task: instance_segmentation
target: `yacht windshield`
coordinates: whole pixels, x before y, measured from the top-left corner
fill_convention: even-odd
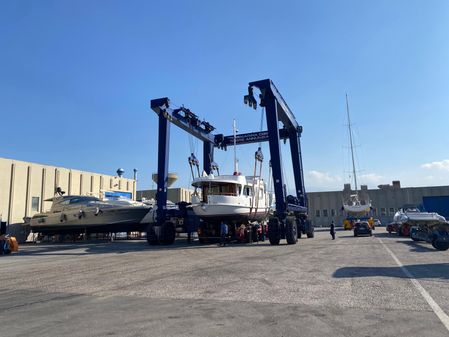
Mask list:
[[[207,196],[210,195],[217,195],[234,196],[238,196],[241,192],[241,185],[240,185],[233,183],[224,183],[215,182],[211,183],[205,184],[202,186],[202,190],[203,200],[207,200]]]
[[[85,203],[93,201],[99,201],[99,199],[95,197],[86,196],[82,196],[80,197],[72,198],[69,203],[72,204]]]

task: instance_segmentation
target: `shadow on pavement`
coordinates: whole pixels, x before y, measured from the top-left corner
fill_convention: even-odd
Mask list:
[[[119,240],[112,242],[86,242],[43,244],[27,244],[19,247],[19,252],[10,256],[78,256],[94,254],[106,254],[110,253],[117,254],[121,254],[133,252],[153,251],[174,250],[199,249],[217,249],[250,248],[260,246],[264,246],[269,247],[270,245],[268,241],[250,244],[242,244],[234,243],[228,244],[224,247],[218,247],[218,244],[201,244],[197,241],[189,243],[185,240],[178,240],[172,245],[158,245],[150,246],[145,240],[133,241],[124,241]],[[280,246],[285,246],[281,244]]]
[[[376,230],[374,232],[373,230],[373,235],[380,238],[386,238],[397,237],[399,236],[395,233],[391,233],[391,234],[387,232],[383,232]]]
[[[425,253],[428,252],[435,252],[436,250],[427,243],[422,241],[414,241],[409,237],[401,237],[394,233],[388,234],[390,233],[376,233],[375,236],[379,238],[396,238],[395,243],[401,244],[409,246],[411,252]],[[398,240],[398,239],[402,239],[403,240]]]
[[[333,275],[334,278],[346,278],[369,277],[374,277],[378,276],[398,278],[409,278],[404,272],[401,267],[397,266],[398,267],[344,267],[337,270]],[[436,279],[449,280],[449,263],[438,263],[436,264],[425,264],[405,265],[404,267],[412,274],[414,278],[421,279],[428,278]]]
[[[431,252],[435,253],[437,250],[434,248],[430,246],[425,246],[430,244],[423,242],[417,242],[410,240],[403,241],[396,241],[396,243],[398,243],[406,245],[410,247],[410,252],[414,252],[423,253]]]

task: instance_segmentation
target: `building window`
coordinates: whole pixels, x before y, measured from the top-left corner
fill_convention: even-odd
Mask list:
[[[390,215],[394,215],[395,211],[395,209],[393,208],[391,208],[389,209]]]
[[[381,208],[381,214],[382,216],[386,216],[387,212],[386,214],[386,208]]]
[[[331,216],[334,217],[336,213],[335,214],[335,209],[331,209]]]
[[[376,216],[377,214],[377,208],[372,208],[373,215]]]
[[[316,210],[316,217],[320,217],[320,210]]]
[[[323,211],[323,217],[328,217],[328,211],[329,210],[325,209]]]
[[[31,204],[31,210],[34,211],[38,212],[39,210],[39,204],[40,198],[38,197],[32,197]]]

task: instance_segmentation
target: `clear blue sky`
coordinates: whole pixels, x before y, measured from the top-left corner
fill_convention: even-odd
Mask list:
[[[236,118],[240,132],[259,131],[261,111],[253,111],[242,104],[248,81],[272,78],[304,129],[302,140],[306,187],[308,191],[341,189],[348,178],[349,169],[345,115],[345,92],[349,95],[351,112],[356,134],[359,180],[372,188],[397,178],[405,186],[416,186],[449,184],[449,1],[378,0],[278,1],[29,1],[4,0],[0,2],[0,101],[1,127],[0,156],[4,157],[112,174],[121,166],[130,177],[134,168],[140,169],[139,188],[152,187],[151,174],[157,170],[157,117],[149,107],[150,99],[168,96],[177,105],[183,104],[216,126],[219,132],[231,134],[232,118]],[[172,126],[170,170],[180,174],[179,186],[189,185],[189,171],[187,160],[190,150],[189,137]],[[240,170],[251,175],[256,144],[239,148]],[[216,159],[224,172],[232,172],[232,151],[217,152]],[[290,189],[293,184],[288,170]]]

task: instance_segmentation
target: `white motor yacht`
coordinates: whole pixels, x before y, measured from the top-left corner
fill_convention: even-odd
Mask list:
[[[68,196],[58,195],[45,201],[52,201],[52,205],[49,211],[36,214],[30,220],[31,229],[35,232],[48,233],[75,232],[114,232],[139,231],[144,230],[145,224],[141,221],[149,211],[150,207],[148,205],[128,199],[121,198],[117,199],[102,199],[92,196],[84,196],[74,195]]]
[[[195,178],[192,183],[196,191],[192,197],[192,206],[194,213],[202,219],[208,222],[218,222],[222,221],[238,223],[246,223],[250,221],[260,221],[265,219],[268,215],[270,207],[268,195],[264,181],[258,177],[238,175],[221,175],[215,176],[212,174],[201,177]]]

